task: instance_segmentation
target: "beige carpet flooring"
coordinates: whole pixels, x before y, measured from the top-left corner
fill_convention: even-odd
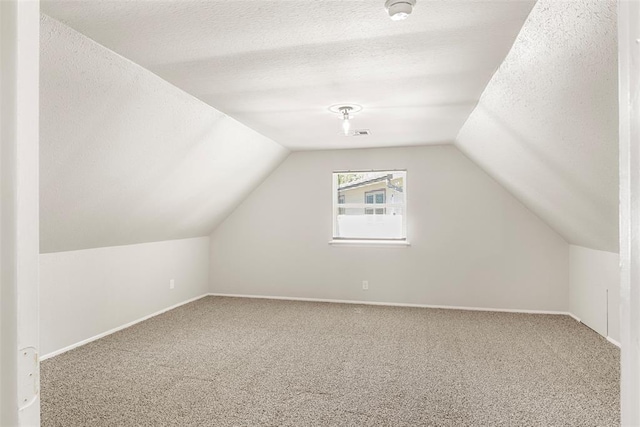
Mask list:
[[[156,317],[42,363],[42,426],[525,426],[614,426],[619,424],[619,350],[590,329],[565,316],[500,313],[301,302],[207,297]]]

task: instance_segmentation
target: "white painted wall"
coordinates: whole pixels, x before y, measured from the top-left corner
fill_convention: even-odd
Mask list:
[[[616,0],[589,0],[571,1],[539,0],[533,8],[511,50],[487,86],[478,104],[458,135],[456,143],[466,154],[572,244],[618,253],[618,134],[617,129]]]
[[[569,244],[452,145],[430,147],[294,152],[211,234],[211,291],[215,293],[261,295],[462,306],[494,308],[568,311]],[[398,169],[407,169],[409,247],[340,247],[327,244],[332,236],[332,172],[337,170]],[[361,280],[369,280],[370,291],[362,291]]]
[[[0,128],[0,413],[0,426],[39,426],[38,365],[37,361],[38,333],[38,180],[39,54],[39,1],[0,0]],[[28,357],[23,357],[21,349],[29,348]]]
[[[40,254],[40,312],[42,353],[46,355],[166,308],[204,294],[208,292],[209,237],[197,238],[46,254]],[[169,290],[169,279],[175,279],[175,289]]]
[[[620,345],[621,339],[621,322],[620,277],[621,273],[620,268],[620,258],[619,254],[612,254],[616,256],[612,258],[608,261],[609,265],[607,268],[611,273],[609,280],[610,285],[608,293],[608,309],[607,313],[608,323],[608,337]],[[613,259],[615,259],[615,274],[613,271]]]
[[[16,120],[15,101],[16,93],[15,89],[16,73],[15,54],[16,56],[15,2],[0,2],[0,86],[0,235],[0,425],[16,425],[18,417],[17,403],[17,310],[16,257],[16,143],[15,136]]]
[[[619,262],[619,254],[595,250],[574,245],[570,245],[570,311],[585,324],[604,336],[619,342],[620,338],[619,295],[619,283],[620,279]]]
[[[288,150],[230,117],[166,82],[156,75],[44,14],[41,25],[41,168],[40,172],[41,208],[41,252],[56,252],[207,236],[250,191],[286,157]]]
[[[620,294],[621,334],[621,423],[624,426],[640,426],[640,343],[640,50],[637,45],[640,38],[640,3],[632,0],[621,0],[618,5],[619,77],[620,175],[620,230],[621,290]]]

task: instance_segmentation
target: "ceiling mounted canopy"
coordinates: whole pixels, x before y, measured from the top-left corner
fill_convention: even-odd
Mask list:
[[[354,114],[359,112],[363,109],[360,105],[352,104],[349,105],[345,104],[340,104],[338,105],[334,105],[329,108],[331,112],[339,114],[342,120],[342,124],[343,132],[345,136],[354,136],[351,132],[351,120]]]
[[[413,8],[416,4],[416,0],[386,0],[385,7],[391,19],[395,21],[401,20],[405,20],[412,12]]]

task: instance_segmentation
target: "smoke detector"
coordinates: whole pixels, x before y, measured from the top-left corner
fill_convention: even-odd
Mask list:
[[[404,20],[412,13],[413,8],[416,4],[416,0],[386,0],[385,7],[391,19],[395,21]]]

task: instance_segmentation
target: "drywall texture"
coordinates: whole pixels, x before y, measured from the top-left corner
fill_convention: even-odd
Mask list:
[[[211,291],[217,293],[321,298],[514,309],[555,310],[566,311],[568,307],[568,244],[558,235],[452,145],[426,147],[300,152],[293,152],[211,235]],[[407,169],[409,247],[349,247],[328,245],[332,235],[332,172],[336,170],[366,170],[371,169]],[[370,289],[363,292],[361,282],[368,279]]]
[[[383,6],[385,0],[353,1],[295,1],[265,0],[177,1],[171,2],[98,0],[86,2],[56,0],[43,2],[43,10],[47,13],[276,141],[293,149],[314,149],[421,144],[451,142],[473,109],[487,83],[507,53],[533,5],[533,0],[505,1],[419,1],[411,17],[402,23],[390,20]],[[355,128],[369,128],[373,134],[365,138],[346,138],[341,135],[339,118],[327,110],[330,105],[347,102],[361,104],[365,109],[352,121]]]
[[[40,254],[40,318],[41,354],[45,355],[90,338],[186,300],[205,294],[208,290],[209,237],[197,238],[46,254]],[[170,279],[175,280],[175,289],[168,288]]]
[[[37,385],[38,380],[37,361],[30,359],[36,366],[32,376],[26,377],[25,363],[18,358],[19,350],[26,350],[26,354],[38,351],[38,143],[39,136],[37,127],[39,112],[39,2],[29,1],[4,0],[0,2],[0,426],[31,426],[40,425],[40,400]]]
[[[620,342],[620,283],[619,254],[595,250],[573,245],[570,245],[570,312],[576,316],[585,324],[604,336],[608,336],[616,341]]]
[[[205,236],[288,154],[286,149],[171,85],[150,72],[116,54],[51,18],[42,15],[41,28],[41,180],[41,252],[52,252],[201,236]]]
[[[572,244],[613,252],[618,252],[618,154],[616,4],[615,0],[556,1],[541,0],[535,6],[509,54],[485,90],[478,105],[458,135],[457,144],[463,151]]]
[[[640,2],[629,0],[619,1],[618,31],[619,39],[619,51],[620,161],[620,235],[621,285],[620,302],[621,328],[621,424],[625,426],[640,425],[640,346],[640,238],[640,160],[640,50],[637,45],[640,38]]]

